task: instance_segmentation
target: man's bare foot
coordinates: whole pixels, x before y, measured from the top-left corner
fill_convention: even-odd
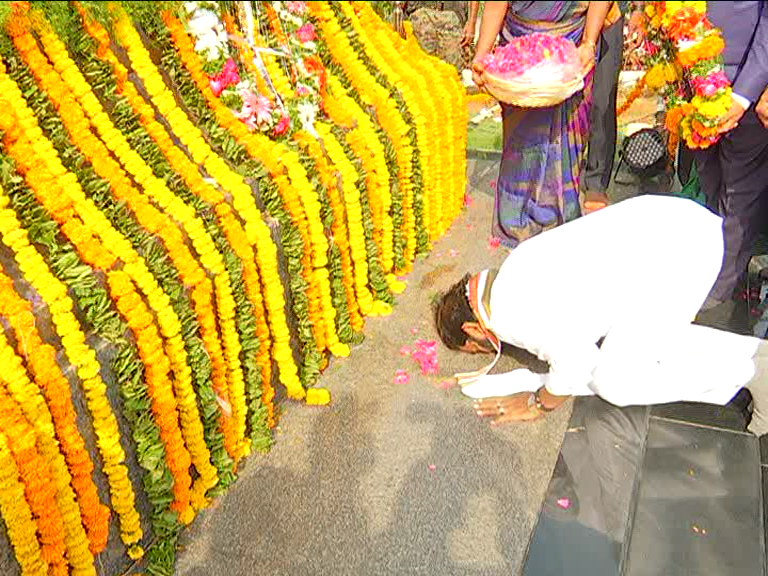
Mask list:
[[[478,416],[491,419],[491,425],[496,425],[508,422],[524,422],[537,420],[542,417],[548,412],[555,410],[567,400],[568,396],[556,396],[549,393],[545,388],[541,388],[537,393],[525,392],[505,397],[489,398],[476,402],[474,406]]]

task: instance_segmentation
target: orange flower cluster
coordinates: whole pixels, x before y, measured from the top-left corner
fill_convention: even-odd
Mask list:
[[[180,426],[177,402],[171,386],[172,379],[171,364],[162,346],[162,340],[155,325],[151,312],[137,292],[136,288],[129,275],[120,270],[109,271],[107,278],[111,296],[118,310],[133,332],[138,350],[145,367],[144,375],[152,403],[152,410],[166,449],[166,456],[170,470],[174,476],[173,494],[174,498],[171,508],[179,513],[183,521],[189,522],[192,518],[190,509],[190,492],[192,481],[189,471],[191,464],[191,457],[185,445]]]
[[[5,521],[9,541],[14,550],[16,559],[20,567],[22,576],[42,576],[48,574],[48,567],[42,555],[36,532],[36,526],[31,509],[25,497],[25,487],[20,478],[19,470],[8,445],[8,438],[0,431],[0,512]]]
[[[725,47],[725,43],[722,37],[719,33],[714,33],[707,36],[700,42],[689,48],[678,53],[678,60],[683,67],[689,68],[698,62],[715,58],[721,54]]]
[[[617,117],[619,117],[626,113],[633,104],[643,93],[646,87],[645,74],[635,85],[630,93],[622,104],[617,110]]]

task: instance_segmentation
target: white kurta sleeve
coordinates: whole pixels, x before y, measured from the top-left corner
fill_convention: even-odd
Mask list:
[[[554,395],[563,396],[576,395],[594,395],[591,385],[593,381],[593,373],[597,365],[600,352],[597,345],[574,339],[553,341],[542,347],[538,356],[549,363],[550,370],[545,380],[546,389]]]

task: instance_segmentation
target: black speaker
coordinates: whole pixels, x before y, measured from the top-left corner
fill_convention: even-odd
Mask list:
[[[664,173],[668,164],[668,153],[664,136],[657,130],[653,128],[644,128],[625,138],[621,152],[621,159],[633,175],[643,178],[650,178]]]

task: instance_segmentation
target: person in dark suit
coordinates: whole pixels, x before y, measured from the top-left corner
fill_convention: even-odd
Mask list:
[[[760,120],[767,129],[768,127],[768,86],[762,96],[756,107],[756,111]]]
[[[695,151],[695,159],[701,186],[710,207],[724,218],[725,251],[722,269],[702,310],[702,315],[714,318],[719,314],[723,319],[734,310],[734,292],[745,275],[761,223],[762,205],[768,192],[768,128],[761,122],[756,107],[768,83],[768,1],[763,1],[708,2],[708,16],[713,25],[722,31],[726,46],[724,52],[725,72],[733,86],[733,103],[720,129],[723,136],[717,144],[708,149]]]

